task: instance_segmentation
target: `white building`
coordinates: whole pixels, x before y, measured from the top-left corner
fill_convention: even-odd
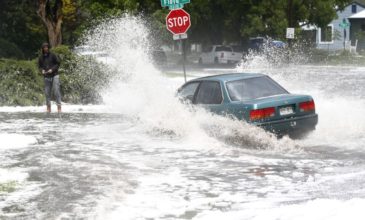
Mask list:
[[[364,10],[365,9],[365,5],[362,4],[356,1],[354,1],[348,5],[341,11],[337,11],[337,18],[334,20],[324,28],[315,28],[316,32],[316,47],[319,49],[331,50],[332,51],[344,49],[344,47],[350,48],[351,43],[353,46],[356,42],[351,42],[352,37],[350,35],[350,23],[349,18],[354,15]]]

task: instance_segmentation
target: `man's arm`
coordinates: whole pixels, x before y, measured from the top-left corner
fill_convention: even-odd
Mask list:
[[[57,72],[59,68],[60,64],[60,61],[58,57],[56,57],[58,56],[52,53],[51,55],[52,57],[52,64],[51,73],[53,72]]]
[[[38,67],[40,72],[44,75],[46,72],[46,71],[43,66],[43,61],[41,57],[39,57],[38,62]]]

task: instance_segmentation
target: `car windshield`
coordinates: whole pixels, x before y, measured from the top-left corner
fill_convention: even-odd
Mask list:
[[[262,77],[258,77],[240,80],[228,82],[227,87],[230,97],[232,101],[240,101],[265,97],[282,94],[288,94],[288,92],[278,84],[269,77],[264,76]]]

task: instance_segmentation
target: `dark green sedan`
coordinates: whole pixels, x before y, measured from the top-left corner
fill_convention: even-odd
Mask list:
[[[301,137],[314,130],[318,122],[318,115],[316,114],[314,101],[312,97],[308,95],[291,94],[267,75],[262,74],[244,73],[236,73],[232,74],[227,74],[204,77],[195,79],[187,82],[177,91],[180,98],[192,104],[201,106],[219,115],[232,115],[237,118],[248,122],[263,128],[280,136],[287,134],[292,137]]]

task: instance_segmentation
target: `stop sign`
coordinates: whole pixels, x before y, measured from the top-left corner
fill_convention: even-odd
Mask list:
[[[166,19],[166,25],[168,30],[174,34],[184,34],[190,28],[191,24],[190,20],[190,16],[185,10],[181,9],[176,9],[178,10],[171,10],[167,16]]]

